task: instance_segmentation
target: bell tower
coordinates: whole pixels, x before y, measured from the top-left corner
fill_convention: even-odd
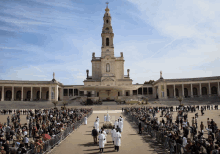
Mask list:
[[[104,21],[101,35],[102,39],[102,49],[101,47],[102,51],[101,56],[103,58],[108,55],[109,56],[114,57],[114,48],[113,39],[114,35],[113,30],[111,24],[111,16],[109,12],[110,11],[108,7],[108,2],[106,2],[107,6],[106,5],[105,13],[103,18],[103,22]]]

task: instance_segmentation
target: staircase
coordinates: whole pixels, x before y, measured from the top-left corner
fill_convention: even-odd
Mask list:
[[[116,105],[118,104],[114,101],[104,101],[103,100],[102,105]]]

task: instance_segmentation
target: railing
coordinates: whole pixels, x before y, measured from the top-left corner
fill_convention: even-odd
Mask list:
[[[83,117],[81,120],[77,121],[77,122],[72,124],[68,127],[62,132],[61,132],[54,137],[51,138],[51,139],[44,142],[43,149],[41,152],[44,154],[48,152],[61,142],[63,140],[71,133],[76,129],[80,127],[79,126],[83,123],[84,119]],[[30,154],[37,153],[36,149],[31,149],[25,154]],[[87,115],[88,118],[93,112],[93,110],[91,110]]]
[[[166,152],[164,153],[177,154],[189,154],[191,153],[187,153],[185,148],[180,144],[175,142],[177,141],[170,139],[171,138],[165,135],[164,134],[163,130],[160,130],[158,131],[154,129],[153,128],[152,126],[143,122],[141,122],[142,130],[143,130],[148,133],[147,134],[151,136],[151,138],[156,140],[158,143],[162,144]],[[125,115],[130,119],[137,124],[139,123],[139,121],[136,117],[132,115],[125,109],[124,112]]]

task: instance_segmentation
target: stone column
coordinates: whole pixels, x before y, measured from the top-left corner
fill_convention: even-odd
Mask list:
[[[168,85],[164,84],[164,98],[167,99],[167,86]]]
[[[162,95],[161,90],[161,85],[158,85],[158,99],[161,99]]]
[[[51,101],[51,86],[49,86],[49,101]]]
[[[156,91],[156,87],[153,87],[153,96],[155,99],[157,94]],[[147,87],[147,95],[149,95],[148,92],[149,91]]]
[[[125,96],[125,90],[122,90],[122,96]],[[138,92],[138,91],[137,90],[137,92]]]
[[[64,92],[63,88],[60,88],[60,99],[63,100],[63,90]]]
[[[12,86],[12,97],[11,101],[14,101],[14,86]]]
[[[193,98],[193,88],[191,83],[191,98]]]
[[[56,85],[55,88],[55,101],[58,101],[58,85]]]
[[[130,96],[133,96],[133,90],[130,90]]]
[[[84,96],[86,96],[87,95],[87,91],[84,91]]]
[[[95,91],[92,91],[91,93],[92,95],[90,96],[95,97]]]
[[[1,101],[4,101],[4,86],[2,86],[2,96]]]
[[[31,96],[30,101],[33,101],[33,87],[31,87]]]
[[[211,97],[211,91],[210,82],[208,83],[209,91],[209,97]]]
[[[23,85],[21,88],[21,101],[23,101]]]
[[[199,83],[200,96],[201,98],[202,96],[202,92],[201,83]]]
[[[174,98],[176,98],[176,93],[175,88],[175,84],[173,85],[174,87]]]
[[[218,96],[220,96],[220,92],[219,85],[219,81],[218,83]]]
[[[42,91],[42,87],[40,87],[40,98],[39,98],[40,100],[42,96],[41,95]]]
[[[182,97],[184,97],[184,84],[182,84]]]

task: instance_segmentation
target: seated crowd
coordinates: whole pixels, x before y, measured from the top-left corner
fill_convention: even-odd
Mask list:
[[[55,108],[53,109],[35,110],[34,112],[31,110],[24,110],[23,114],[26,113],[26,117],[27,123],[21,125],[21,110],[15,110],[14,114],[11,115],[11,119],[8,115],[7,121],[7,125],[5,122],[4,124],[0,123],[0,154],[6,153],[7,154],[11,153],[12,154],[16,154],[20,153],[23,154],[28,151],[32,151],[28,153],[42,153],[45,147],[44,146],[45,141],[49,140],[50,138],[54,138],[58,134],[63,131],[68,127],[84,118],[92,109],[84,109],[86,108],[78,109],[61,109],[59,110]]]
[[[220,131],[217,126],[213,119],[209,120],[209,117],[207,120],[207,127],[202,121],[200,125],[196,124],[199,117],[198,113],[195,113],[195,115],[193,118],[192,116],[191,125],[188,119],[188,112],[195,112],[200,108],[197,106],[181,106],[176,108],[177,116],[174,118],[172,113],[170,111],[174,108],[170,107],[140,107],[138,108],[134,107],[124,108],[125,112],[131,115],[134,121],[134,117],[135,118],[139,119],[139,124],[143,121],[144,125],[151,126],[152,129],[164,135],[162,136],[168,137],[173,144],[173,149],[175,153],[177,153],[176,148],[177,150],[177,144],[182,146],[186,154],[218,154],[220,151]],[[216,106],[212,106],[206,105],[208,106],[201,106],[201,115],[203,116],[205,110],[218,109],[218,105]],[[158,117],[155,117],[160,110],[161,112],[160,117],[162,117],[162,120],[158,120]],[[208,130],[208,137],[204,137],[204,130]],[[140,132],[140,127],[139,130]]]

